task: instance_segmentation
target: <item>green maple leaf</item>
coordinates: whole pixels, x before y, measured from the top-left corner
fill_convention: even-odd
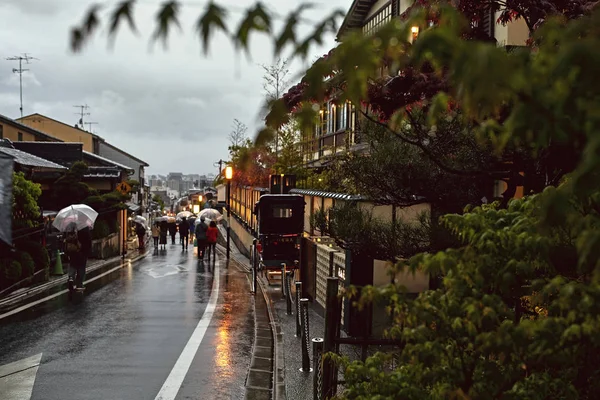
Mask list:
[[[202,43],[204,54],[207,54],[209,49],[209,41],[215,29],[220,30],[226,33],[229,32],[224,22],[227,16],[227,12],[223,7],[216,5],[212,0],[207,6],[204,14],[199,19],[196,25],[197,32],[199,33]]]
[[[263,5],[259,1],[255,6],[247,11],[246,16],[241,22],[233,39],[237,47],[244,49],[244,50],[249,58],[250,54],[248,46],[250,33],[253,31],[263,32],[268,34],[271,33],[271,16]]]
[[[163,40],[163,45],[166,46],[169,32],[170,26],[174,24],[181,29],[181,26],[177,18],[178,13],[180,5],[178,1],[170,1],[163,4],[156,17],[157,22],[158,26],[153,34],[152,39],[154,41],[161,39]]]

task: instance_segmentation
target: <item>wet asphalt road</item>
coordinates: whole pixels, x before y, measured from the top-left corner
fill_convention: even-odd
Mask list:
[[[128,264],[113,274],[88,285],[84,296],[70,300],[64,295],[35,309],[18,315],[10,321],[0,321],[0,366],[42,353],[42,357],[33,388],[32,399],[155,399],[174,367],[201,319],[211,295],[215,269],[220,273],[219,294],[212,318],[188,370],[175,398],[180,399],[240,399],[244,397],[244,384],[249,365],[254,334],[253,301],[245,274],[232,266],[220,255],[215,263],[199,262],[191,249],[183,253],[179,245],[168,245],[166,252],[154,252],[132,266]],[[2,395],[3,390],[0,385],[0,398],[10,400]]]

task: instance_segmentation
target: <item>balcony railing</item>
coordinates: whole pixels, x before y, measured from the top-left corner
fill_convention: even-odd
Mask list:
[[[305,164],[306,163],[313,163],[317,161],[322,161],[334,155],[343,153],[352,149],[356,144],[360,143],[360,135],[358,131],[340,130],[340,131],[323,135],[315,138],[311,138],[303,141],[299,144],[301,147]]]

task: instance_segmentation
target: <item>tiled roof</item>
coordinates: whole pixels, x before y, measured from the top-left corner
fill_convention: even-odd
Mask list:
[[[352,195],[340,193],[336,193],[317,190],[301,189],[296,188],[290,190],[289,194],[296,194],[322,197],[335,199],[342,200],[348,200],[363,201],[367,199],[363,196],[357,195]]]
[[[66,170],[67,168],[53,162],[19,150],[11,148],[4,147],[0,147],[0,152],[8,155],[14,157],[14,162],[21,165],[30,167],[39,168],[61,170]]]
[[[89,166],[88,169],[88,173],[83,176],[89,178],[119,178],[121,173],[117,167]]]
[[[84,151],[83,152],[84,155],[93,158],[95,158],[103,162],[111,164],[121,169],[130,170],[130,171],[134,171],[134,169],[125,165],[116,162],[106,158],[90,152]]]

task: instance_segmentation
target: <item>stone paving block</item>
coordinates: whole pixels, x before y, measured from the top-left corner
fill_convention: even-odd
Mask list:
[[[254,351],[254,357],[271,358],[272,356],[272,348],[270,347],[265,347],[255,346]]]
[[[247,387],[246,392],[245,399],[248,400],[271,400],[271,390],[259,388]]]
[[[266,371],[272,371],[272,359],[269,358],[253,357],[251,363],[250,368],[253,369],[261,370]]]
[[[267,347],[271,347],[273,346],[273,342],[272,338],[263,338],[257,337],[255,340],[255,342],[256,346]]]
[[[272,338],[272,330],[267,328],[264,329],[260,328],[258,329],[256,329],[256,333],[255,333],[257,338]]]
[[[271,372],[259,370],[250,369],[246,383],[247,387],[270,389],[271,388],[272,376],[273,376]]]

